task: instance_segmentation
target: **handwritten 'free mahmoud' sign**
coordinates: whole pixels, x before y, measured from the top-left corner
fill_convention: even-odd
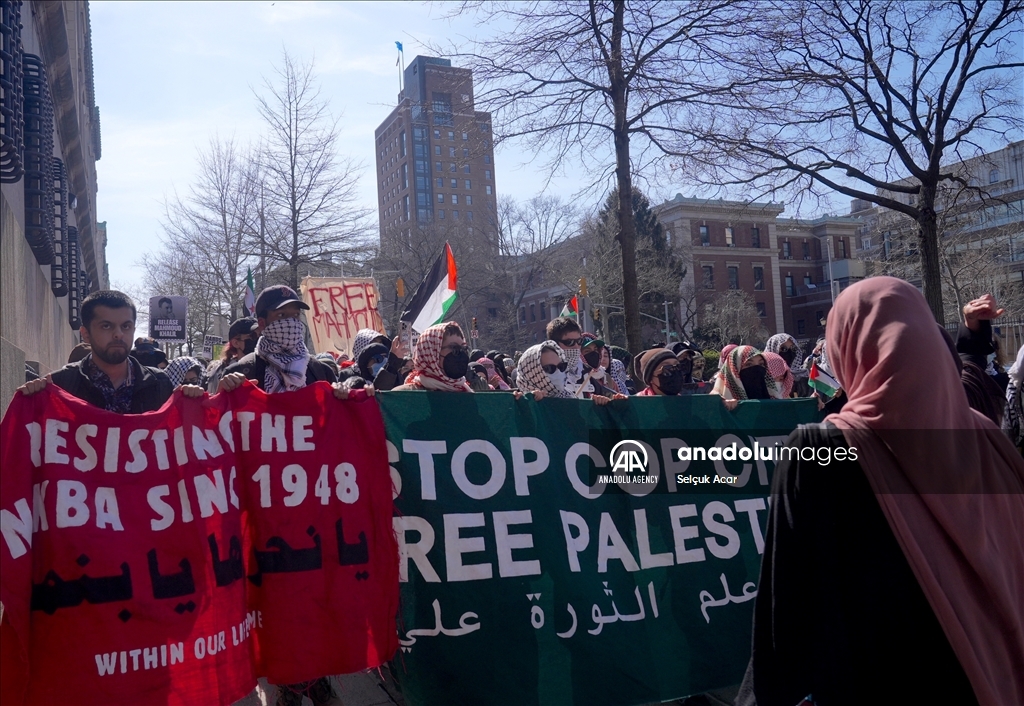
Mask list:
[[[749,461],[683,460],[680,447],[769,447],[818,415],[813,401],[750,402],[729,413],[717,397],[635,398],[596,408],[590,401],[513,399],[511,395],[408,392],[379,395],[387,431],[389,460],[397,489],[395,528],[399,543],[402,602],[397,663],[406,701],[413,706],[452,704],[553,704],[624,705],[666,700],[738,683],[749,658],[752,611],[764,538],[771,463],[748,454]]]

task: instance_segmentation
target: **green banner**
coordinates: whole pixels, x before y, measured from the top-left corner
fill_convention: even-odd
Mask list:
[[[819,420],[814,400],[744,402],[730,413],[716,396],[636,397],[600,408],[589,401],[515,399],[510,394],[387,393],[379,395],[386,427],[392,475],[399,490],[395,522],[401,553],[402,603],[396,671],[409,706],[473,705],[630,705],[673,699],[739,683],[749,657],[752,614],[767,515],[766,498],[774,463],[766,459],[797,425]]]

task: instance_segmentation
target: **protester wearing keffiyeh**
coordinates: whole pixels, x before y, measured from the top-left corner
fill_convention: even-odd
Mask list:
[[[464,375],[456,379],[448,377],[443,371],[441,349],[446,335],[455,335],[464,338],[461,328],[454,322],[445,322],[428,328],[420,334],[415,346],[413,356],[413,369],[406,378],[405,384],[420,389],[455,392],[473,392]]]
[[[542,368],[541,357],[544,352],[551,351],[557,354],[561,362],[567,363],[565,353],[556,342],[551,340],[546,340],[527,349],[522,355],[519,361],[518,372],[518,388],[524,392],[541,391],[545,396],[559,398],[572,398],[572,395],[561,386],[556,386]]]
[[[200,372],[204,369],[202,364],[197,358],[184,356],[173,359],[167,366],[164,372],[168,375],[174,387],[180,386],[184,381],[185,376],[189,371],[197,368]]]
[[[746,345],[734,347],[727,355],[716,376],[715,384],[711,394],[718,394],[726,400],[746,400],[750,399],[741,380],[741,372],[748,361],[752,358],[762,354],[755,347]],[[778,390],[775,380],[765,371],[765,385],[769,395]]]
[[[772,352],[765,351],[762,354],[766,362],[769,375],[776,385],[774,389],[769,385],[769,393],[773,399],[788,399],[792,392],[795,380],[791,369],[780,355]]]
[[[304,343],[304,325],[298,318],[281,318],[265,327],[256,345],[256,355],[266,361],[266,370],[264,380],[264,391],[269,394],[300,389],[306,385],[306,372],[309,359],[309,355]]]
[[[803,358],[800,347],[794,337],[787,333],[781,333],[772,336],[768,339],[765,345],[764,351],[781,355],[783,347],[787,343],[791,342],[795,350],[795,357],[789,365],[789,368],[793,376],[794,380],[806,379],[809,373],[803,366]]]

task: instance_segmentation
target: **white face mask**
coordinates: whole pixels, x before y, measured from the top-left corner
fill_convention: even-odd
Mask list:
[[[556,372],[547,374],[550,381],[556,390],[565,390],[566,374],[564,371],[556,371]]]

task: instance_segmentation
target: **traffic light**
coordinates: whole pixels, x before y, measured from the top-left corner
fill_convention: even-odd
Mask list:
[[[594,321],[599,322],[601,319],[601,313],[599,308],[594,308],[592,312],[592,316],[594,320]]]
[[[472,317],[472,330],[478,330],[477,321],[477,317]]]
[[[579,279],[579,291],[581,296],[588,296],[587,284],[585,276]]]
[[[405,284],[403,279],[400,276],[396,281],[396,293],[399,298],[405,298]]]

